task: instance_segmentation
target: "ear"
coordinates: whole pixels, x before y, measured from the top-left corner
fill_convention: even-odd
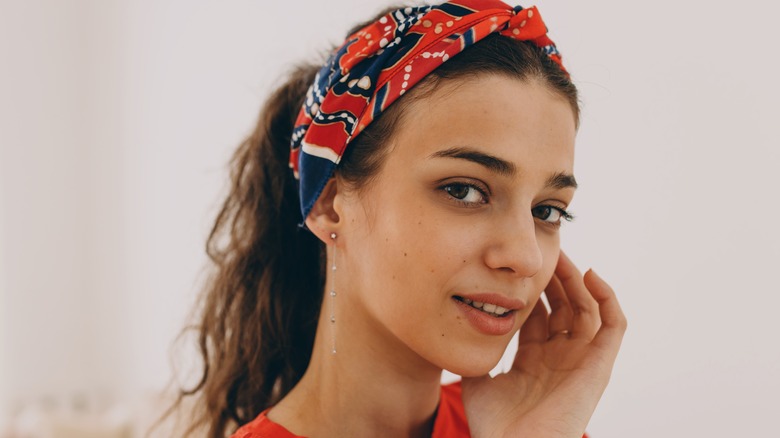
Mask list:
[[[306,218],[305,223],[309,230],[321,240],[327,244],[332,242],[331,233],[337,233],[342,224],[341,218],[339,204],[336,198],[339,193],[339,185],[336,177],[329,179],[317,200]]]

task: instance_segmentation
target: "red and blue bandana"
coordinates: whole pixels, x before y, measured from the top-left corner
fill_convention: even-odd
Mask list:
[[[547,29],[536,8],[512,7],[498,0],[453,0],[437,5],[397,9],[349,36],[344,44],[334,52],[316,76],[306,95],[304,104],[295,122],[291,140],[290,166],[299,182],[302,227],[309,212],[327,183],[350,142],[391,104],[437,67],[476,42],[494,33],[535,44],[562,68],[561,57],[554,44],[547,36]]]

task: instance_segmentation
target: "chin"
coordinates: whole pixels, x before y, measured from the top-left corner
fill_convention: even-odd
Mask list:
[[[457,364],[457,365],[444,368],[446,370],[454,374],[458,375],[462,377],[478,377],[483,376],[487,374],[498,364],[498,359],[496,361],[486,365],[482,364]]]
[[[502,357],[505,350],[506,344],[504,348],[498,349],[495,348],[489,349],[485,347],[481,348],[473,348],[467,353],[458,355],[458,357],[449,358],[448,362],[442,368],[452,373],[465,377],[477,377],[486,375],[498,364]]]

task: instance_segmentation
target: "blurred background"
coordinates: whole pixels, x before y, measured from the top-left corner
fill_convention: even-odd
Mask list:
[[[170,401],[162,392],[180,368],[183,382],[197,367],[191,341],[173,346],[208,271],[204,245],[227,185],[227,159],[252,128],[262,101],[295,61],[315,56],[341,41],[347,29],[390,3],[353,0],[271,2],[229,1],[0,0],[0,437],[138,437]],[[593,267],[614,285],[630,322],[610,384],[588,428],[593,437],[691,437],[775,436],[780,405],[780,345],[778,333],[780,238],[778,195],[780,67],[772,45],[780,40],[776,3],[753,0],[734,2],[695,0],[660,4],[611,0],[538,0],[539,7],[583,97],[583,119],[578,138],[576,174],[581,186],[572,208],[578,219],[563,230],[563,247],[583,269]]]

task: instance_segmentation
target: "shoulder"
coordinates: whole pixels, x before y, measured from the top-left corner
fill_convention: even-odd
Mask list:
[[[304,438],[293,434],[282,426],[272,421],[265,415],[269,410],[265,410],[258,415],[254,420],[241,426],[230,438]]]

